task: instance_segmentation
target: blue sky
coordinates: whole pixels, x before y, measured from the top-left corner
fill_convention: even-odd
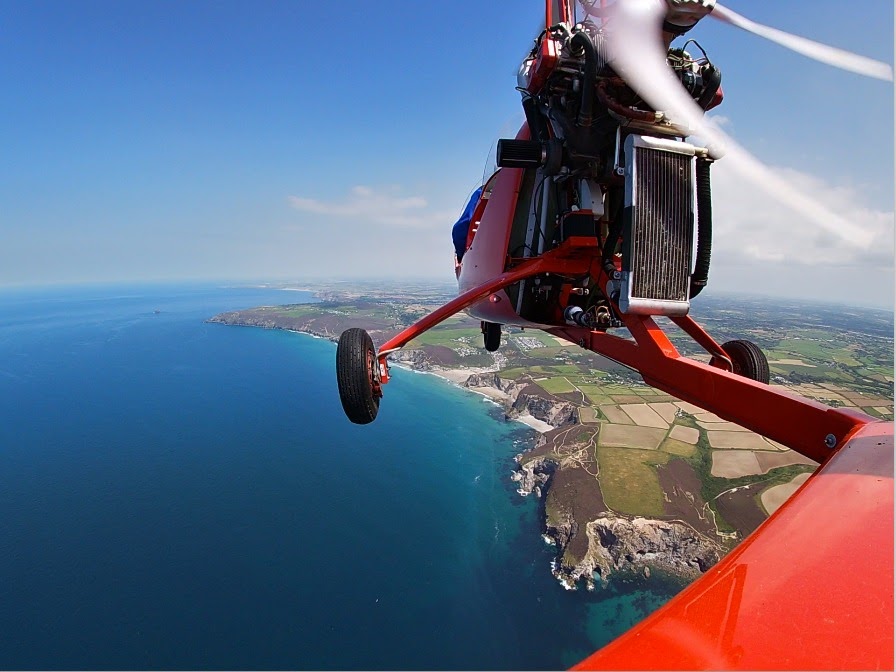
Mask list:
[[[453,278],[449,229],[480,177],[495,138],[512,134],[521,118],[514,74],[544,15],[541,3],[423,2],[46,2],[0,1],[0,84],[4,93],[0,113],[0,286],[54,283],[198,279],[288,279],[377,275]],[[726,131],[768,165],[830,207],[874,231],[875,243],[870,250],[843,250],[724,170],[724,159],[716,165],[717,243],[710,287],[893,306],[893,85],[832,69],[720,23],[706,19],[692,32],[723,72],[726,101],[717,111]],[[724,4],[754,20],[893,63],[893,3],[888,0],[845,3],[839,0],[786,1],[730,0]]]

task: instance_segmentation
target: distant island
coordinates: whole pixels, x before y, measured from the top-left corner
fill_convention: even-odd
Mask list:
[[[552,572],[567,588],[607,581],[612,574],[664,572],[690,579],[709,568],[771,514],[807,479],[817,464],[790,449],[645,385],[634,371],[543,332],[505,327],[500,350],[492,354],[484,350],[478,321],[459,314],[389,357],[392,364],[433,373],[502,404],[506,419],[522,421],[541,434],[532,449],[518,455],[512,476],[521,495],[538,497],[543,503],[545,540],[558,549]],[[736,338],[753,339],[767,352],[774,384],[834,406],[850,406],[879,418],[893,419],[893,313],[770,299],[701,296],[691,312],[719,342]],[[320,302],[262,307],[216,315],[208,322],[294,331],[335,340],[348,327],[363,327],[378,345],[454,295],[449,285],[364,283],[307,285]],[[691,342],[672,331],[671,338],[683,353],[707,360]]]

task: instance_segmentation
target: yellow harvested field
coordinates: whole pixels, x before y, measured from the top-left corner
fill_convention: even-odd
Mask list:
[[[706,411],[702,411],[699,413],[695,414],[695,417],[698,422],[707,422],[711,423],[726,422],[725,420],[714,414]]]
[[[797,475],[794,479],[787,483],[771,487],[761,494],[760,498],[763,506],[769,515],[775,512],[785,501],[791,497],[802,484],[812,475],[807,473]]]
[[[707,437],[711,447],[718,449],[759,450],[774,450],[773,446],[760,436],[754,433],[742,432],[718,431],[707,431]]]
[[[873,409],[882,414],[891,414],[894,412],[891,408],[883,406],[877,406],[873,407]]]
[[[622,411],[618,405],[603,405],[598,407],[610,423],[629,425],[634,424],[627,414]]]
[[[599,445],[627,448],[656,449],[666,436],[666,430],[656,428],[614,424],[603,424],[599,436]]]
[[[669,437],[695,446],[699,438],[699,431],[695,428],[678,425],[675,425],[670,432]]]
[[[811,364],[803,362],[801,359],[782,359],[767,362],[770,364],[793,365],[797,366],[801,366],[809,368],[817,368],[816,365]]]
[[[812,466],[817,466],[817,463],[795,451],[789,450],[785,452],[770,452],[760,451],[756,453],[762,473],[767,473],[770,469],[797,464],[802,464]]]
[[[660,445],[660,450],[677,456],[686,457],[692,457],[696,452],[697,448],[693,445],[673,439],[668,438]]]
[[[762,473],[756,454],[750,451],[730,451],[722,450],[712,452],[712,463],[711,474],[716,477],[729,478],[736,478],[749,475],[757,475]]]
[[[667,402],[660,402],[656,403],[651,403],[650,408],[654,410],[658,414],[669,424],[674,423],[678,409],[673,403]]]
[[[663,429],[667,429],[670,423],[666,422],[663,418],[646,403],[639,404],[626,404],[619,407],[629,416],[636,425],[643,427],[651,427]]]
[[[565,347],[579,347],[564,338],[553,336],[552,337],[556,342],[558,346]]]
[[[726,422],[708,422],[698,421],[697,424],[704,429],[716,431],[736,431],[747,432],[750,431],[734,423]]]
[[[675,403],[675,405],[686,413],[693,415],[706,412],[704,410],[695,405],[688,402],[680,401]]]

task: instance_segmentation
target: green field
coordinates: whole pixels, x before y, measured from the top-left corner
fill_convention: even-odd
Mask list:
[[[664,498],[655,466],[661,464],[665,464],[671,457],[670,453],[660,451],[609,447],[600,446],[597,451],[600,468],[600,482],[604,500],[608,507],[620,513],[650,517],[660,517],[664,515]]]

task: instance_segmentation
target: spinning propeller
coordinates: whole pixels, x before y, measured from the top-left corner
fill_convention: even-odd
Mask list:
[[[724,154],[728,165],[743,177],[798,213],[805,215],[848,244],[866,249],[873,242],[871,234],[811,199],[759,161],[716,126],[687,94],[666,63],[668,42],[663,39],[663,30],[683,33],[707,15],[766,38],[816,60],[870,77],[892,81],[892,68],[886,64],[753,22],[711,0],[619,0],[608,7],[596,7],[593,3],[582,3],[586,12],[607,20],[607,36],[613,68],[635,92],[655,109],[663,111],[676,125],[705,140],[711,156],[718,158]]]
[[[893,68],[887,64],[837,48],[833,47],[754,22],[721,5],[716,4],[712,10],[710,16],[776,43],[812,59],[846,70],[870,77],[887,81],[893,81]]]

